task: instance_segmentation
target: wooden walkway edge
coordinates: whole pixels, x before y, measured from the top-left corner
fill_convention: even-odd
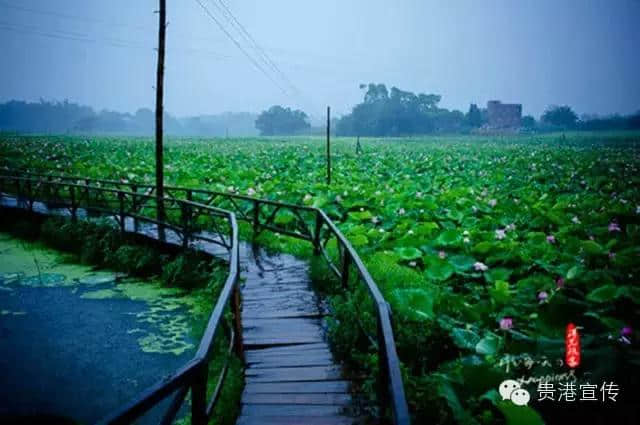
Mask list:
[[[243,339],[245,351],[245,386],[241,401],[242,407],[236,425],[348,425],[360,422],[356,416],[351,393],[351,383],[345,379],[341,366],[334,360],[326,339],[323,323],[324,311],[318,298],[311,287],[308,263],[289,255],[283,254],[269,256],[260,251],[256,253],[248,253],[241,245],[241,276],[244,280],[241,291],[243,300],[242,309]]]

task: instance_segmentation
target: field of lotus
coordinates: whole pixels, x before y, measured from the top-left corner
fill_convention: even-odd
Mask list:
[[[362,153],[356,154],[355,139],[339,138],[332,142],[332,183],[327,186],[323,140],[314,138],[202,140],[168,140],[165,146],[165,172],[167,184],[203,188],[320,207],[332,218],[357,249],[392,308],[399,355],[402,362],[407,394],[416,423],[453,424],[553,424],[565,417],[567,403],[581,404],[576,416],[608,418],[613,410],[621,414],[637,414],[639,366],[640,314],[640,135],[631,133],[392,139],[361,139]],[[0,168],[17,169],[154,183],[153,140],[6,135],[0,135]],[[361,342],[348,319],[357,310],[353,303],[337,293],[330,298],[336,313],[329,333],[339,354],[367,372],[377,363],[357,349]],[[519,379],[532,398],[526,407],[500,397],[499,384],[506,379]],[[576,325],[581,339],[579,359],[568,357],[565,335],[569,324]],[[596,384],[597,403],[581,400],[581,389]],[[573,383],[575,402],[560,396],[568,383]],[[554,400],[540,396],[546,384],[554,386]],[[616,384],[618,399],[611,402],[612,390],[606,383]],[[280,248],[287,251],[287,241],[281,241]]]

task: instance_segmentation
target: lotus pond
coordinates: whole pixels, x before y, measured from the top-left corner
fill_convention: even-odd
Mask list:
[[[587,423],[613,414],[637,416],[638,400],[633,383],[638,381],[638,371],[640,243],[640,136],[634,133],[393,139],[361,139],[364,152],[357,156],[353,139],[333,139],[332,185],[325,184],[324,143],[317,139],[170,140],[165,147],[165,177],[170,184],[211,189],[320,207],[326,211],[355,246],[392,307],[397,344],[411,409],[418,423],[519,424],[557,423],[566,416],[567,399],[558,401],[560,384],[575,383],[575,402]],[[0,166],[153,183],[153,141],[149,139],[109,139],[0,135]],[[361,339],[352,327],[359,293],[350,301],[337,294],[331,298],[336,314],[330,334],[338,353],[374,377],[375,355],[360,349]],[[529,406],[518,406],[499,396],[498,387],[504,379],[517,379],[532,394]],[[569,323],[577,325],[581,336],[581,360],[578,368],[565,365],[565,333]],[[595,404],[579,400],[581,385],[598,385],[597,396],[603,397],[602,385],[613,381],[619,388],[618,401],[602,400]],[[555,384],[554,400],[540,400],[540,382]],[[273,237],[268,243],[284,251],[298,249],[290,240]]]

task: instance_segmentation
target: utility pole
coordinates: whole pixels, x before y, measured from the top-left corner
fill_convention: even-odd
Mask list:
[[[330,145],[330,108],[331,107],[327,106],[327,114],[326,137],[326,144],[327,166],[327,184],[330,185],[331,183],[331,168]]]
[[[163,89],[164,69],[165,49],[166,27],[166,0],[159,0],[159,17],[158,40],[158,56],[157,69],[156,92],[156,117],[155,140],[156,172],[156,190],[157,220],[162,223],[165,217],[164,202],[163,155]],[[159,239],[164,240],[164,229],[159,223],[158,228]]]

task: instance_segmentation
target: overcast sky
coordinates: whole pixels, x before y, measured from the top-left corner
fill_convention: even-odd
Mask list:
[[[442,106],[467,111],[470,102],[485,105],[490,98],[523,104],[523,113],[538,116],[549,104],[569,104],[579,113],[630,113],[640,109],[640,0],[512,0],[496,1],[392,0],[223,0],[225,4],[287,78],[287,82],[267,64],[261,65],[279,87],[253,65],[194,0],[168,0],[168,16],[165,108],[178,116],[235,111],[258,112],[275,103],[301,108],[318,118],[329,104],[337,115],[348,112],[363,97],[358,83],[378,82],[408,90],[442,95]],[[70,100],[95,107],[134,112],[139,107],[153,107],[157,34],[157,0],[0,0],[0,100]],[[200,0],[254,58],[259,54],[226,22],[218,0]]]

